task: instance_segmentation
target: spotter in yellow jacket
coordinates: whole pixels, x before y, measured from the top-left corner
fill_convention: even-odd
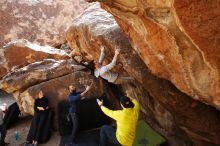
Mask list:
[[[139,116],[140,107],[138,102],[135,98],[131,100],[127,97],[128,98],[124,100],[126,101],[121,101],[123,100],[121,97],[120,101],[123,109],[121,110],[115,110],[117,111],[111,110],[109,109],[104,106],[101,105],[101,108],[104,113],[108,116],[115,120],[116,120],[117,127],[116,132],[116,137],[119,143],[124,146],[132,146],[133,143],[135,138],[136,132],[136,127]],[[126,103],[128,103],[126,104],[132,104],[132,109],[131,107],[127,108],[125,107]],[[131,102],[127,101],[129,99],[130,101]],[[125,95],[124,97],[126,97]],[[124,104],[122,103],[124,102]]]

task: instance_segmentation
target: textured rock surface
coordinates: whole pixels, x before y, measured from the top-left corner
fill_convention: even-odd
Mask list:
[[[55,78],[58,78],[72,73],[78,69],[76,68],[84,68],[81,66],[75,66],[75,69],[71,62],[62,60],[58,61],[50,59],[47,59],[36,63],[30,64],[13,72],[8,74],[4,77],[2,78],[0,88],[8,93],[9,93],[13,94],[22,112],[27,113],[33,113],[33,104],[34,98],[25,96],[21,96],[19,95],[30,87],[40,84],[41,82],[45,82]]]
[[[220,119],[218,110],[203,103],[194,100],[189,96],[181,92],[170,82],[159,78],[152,74],[157,74],[153,71],[149,71],[147,67],[152,68],[145,61],[141,55],[144,51],[136,47],[136,42],[132,42],[133,47],[135,47],[135,51],[130,45],[129,41],[119,28],[111,15],[100,9],[99,6],[93,6],[86,10],[81,16],[74,20],[72,25],[67,32],[66,36],[68,42],[72,48],[77,49],[77,51],[81,53],[85,60],[97,60],[100,52],[99,48],[102,45],[106,47],[106,63],[110,62],[116,46],[121,47],[121,53],[117,64],[122,64],[114,69],[121,74],[128,74],[136,79],[138,88],[134,90],[134,96],[140,101],[145,120],[151,123],[153,127],[166,137],[172,146],[181,145],[185,145],[189,146],[193,145],[204,146],[220,145],[219,134],[220,127],[219,124]],[[174,53],[172,57],[172,49],[168,50],[167,54],[170,58],[171,68],[167,68],[158,62],[158,69],[164,69],[167,71],[161,70],[161,75],[173,69],[173,76],[182,76],[181,67],[174,61],[178,61]],[[162,48],[163,43],[170,43],[169,40],[162,42],[163,38],[161,35],[161,40],[159,39],[157,43]],[[153,60],[149,60],[150,65],[154,64]],[[132,26],[135,26],[137,22],[131,22]],[[140,43],[146,43],[140,37]],[[123,86],[124,90],[130,88],[127,86]],[[185,81],[183,77],[179,82],[183,81],[181,84]],[[161,55],[166,55],[162,50]],[[156,58],[153,54],[151,59]],[[164,60],[164,62],[168,63],[168,60]],[[192,88],[185,88],[189,89],[193,92]],[[130,30],[129,26],[126,31]],[[181,55],[177,53],[177,57]],[[134,1],[131,1],[131,6]],[[118,11],[118,10],[112,8],[113,10]],[[148,30],[150,31],[154,29],[153,28]],[[148,51],[145,48],[145,53]],[[174,59],[172,64],[171,59]],[[130,16],[125,15],[126,18]],[[177,68],[174,67],[175,63]],[[129,14],[133,15],[135,14],[129,13]]]
[[[33,44],[25,40],[19,40],[11,42],[4,47],[2,48],[0,48],[0,78],[4,76],[8,72],[17,68],[19,68],[27,65],[28,64],[35,62],[40,61],[44,59],[50,59],[48,58],[60,60],[63,59],[67,59],[69,58],[67,53],[65,51],[53,48],[54,47],[46,46],[39,46],[35,44]]]
[[[66,0],[19,0],[20,1],[12,0],[1,0],[0,3],[0,47],[7,44],[10,40],[23,38],[28,40],[32,42],[37,42],[43,45],[53,45],[51,46],[62,44],[65,40],[63,34],[68,26],[71,24],[73,18],[77,16],[86,8],[88,4],[83,0],[76,0],[72,1]]]
[[[150,70],[156,76],[169,80],[179,89],[193,98],[209,104],[219,109],[220,109],[220,94],[219,69],[220,71],[219,54],[220,31],[219,27],[220,23],[219,19],[220,9],[219,0],[200,0],[202,1],[176,0],[172,1],[168,0],[133,0],[129,1],[115,0],[107,0],[102,3],[102,7],[114,15],[114,16],[121,28],[127,35],[133,47]]]
[[[74,85],[77,87],[77,91],[81,91],[85,90],[85,86],[90,84],[93,82],[92,88],[90,92],[85,96],[88,98],[95,98],[100,97],[107,91],[109,92],[105,95],[112,101],[110,102],[117,104],[115,97],[111,91],[111,90],[104,81],[100,79],[94,78],[94,76],[90,74],[90,71],[83,66],[76,64],[70,60],[67,61],[63,60],[58,61],[49,59],[34,63],[19,69],[9,74],[2,79],[0,89],[12,94],[16,100],[22,112],[28,114],[33,114],[34,100],[37,96],[38,91],[42,90],[44,94],[48,97],[50,107],[55,110],[55,119],[54,123],[57,127],[57,105],[61,100],[66,100],[69,93],[68,89],[69,85]]]
[[[75,71],[85,69],[85,66],[75,65],[70,60],[68,61],[62,60],[58,61],[51,59],[46,59],[42,61],[30,64],[13,72],[8,74],[2,78],[0,86],[0,88],[9,93],[18,92],[16,91],[22,92],[27,89],[27,88],[45,81],[69,74]]]
[[[86,97],[89,98],[96,98],[102,96],[103,92],[107,90],[107,86],[106,85],[102,80],[94,78],[94,76],[90,75],[86,72],[81,71],[77,71],[67,75],[60,77],[44,82],[41,83],[34,86],[30,87],[25,91],[18,96],[19,105],[21,105],[21,109],[26,113],[33,114],[34,98],[36,98],[37,92],[37,91],[42,90],[47,97],[48,97],[50,106],[51,107],[55,109],[55,114],[57,111],[57,105],[59,101],[66,100],[69,94],[68,87],[73,84],[77,87],[77,91],[81,91],[85,90],[85,85],[89,85],[93,80],[94,82],[93,86],[92,88],[90,93],[89,91]],[[55,124],[57,124],[56,121],[58,120],[55,120]],[[107,94],[110,95],[112,94]]]

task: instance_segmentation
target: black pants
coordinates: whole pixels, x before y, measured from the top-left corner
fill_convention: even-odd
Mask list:
[[[7,134],[6,126],[4,125],[0,125],[0,135],[1,133],[0,142],[0,146],[4,146],[5,142],[6,132]]]
[[[108,146],[108,144],[114,144],[118,146],[122,146],[118,141],[116,137],[116,129],[110,126],[106,125],[105,125],[101,128],[100,135],[100,146]]]
[[[32,124],[34,125],[33,128],[33,140],[38,141],[39,141],[40,135],[43,127],[45,123],[47,114],[45,113],[39,113],[35,112],[33,120],[34,123]]]
[[[77,132],[78,134],[79,124],[78,115],[75,113],[70,113],[73,125],[71,137],[72,142],[76,142]]]

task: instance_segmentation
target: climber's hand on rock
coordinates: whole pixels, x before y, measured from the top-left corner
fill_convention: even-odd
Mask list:
[[[100,50],[101,48],[101,52],[104,52],[105,51],[105,47],[103,46],[101,46]]]
[[[116,55],[119,55],[120,53],[120,49],[116,49],[115,52]]]

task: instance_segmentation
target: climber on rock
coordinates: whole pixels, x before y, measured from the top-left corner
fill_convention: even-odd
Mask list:
[[[82,97],[84,97],[86,93],[90,90],[93,83],[91,83],[91,85],[86,87],[85,91],[83,92],[78,92],[76,91],[76,87],[72,85],[69,86],[69,91],[70,93],[68,97],[69,101],[71,105],[69,109],[69,113],[73,124],[73,127],[71,136],[71,140],[72,140],[70,144],[71,146],[74,143],[76,143],[77,131],[78,133],[79,125],[78,116],[78,112],[76,104],[81,98],[82,100]]]
[[[95,73],[94,73],[97,78],[100,76],[101,77],[111,83],[116,84],[121,84],[132,83],[133,80],[134,82],[133,78],[129,77],[124,77],[120,75],[119,74],[112,71],[111,70],[115,67],[117,60],[117,58],[120,53],[120,49],[117,49],[116,48],[114,57],[111,63],[107,65],[103,65],[103,63],[105,56],[105,51],[104,47],[101,47],[101,52],[100,57],[98,62],[95,62]]]
[[[97,99],[97,102],[101,109],[104,113],[105,114],[115,120],[117,125],[117,129],[114,128],[110,126],[106,125],[101,128],[100,135],[100,146],[107,146],[109,142],[117,145],[119,146],[123,145],[124,146],[132,146],[133,142],[135,138],[136,131],[136,127],[139,116],[139,112],[140,108],[139,104],[137,100],[132,98],[131,90],[126,91],[126,96],[122,96],[120,99],[122,110],[118,110],[114,111],[109,109],[104,106],[103,105],[103,101]]]

